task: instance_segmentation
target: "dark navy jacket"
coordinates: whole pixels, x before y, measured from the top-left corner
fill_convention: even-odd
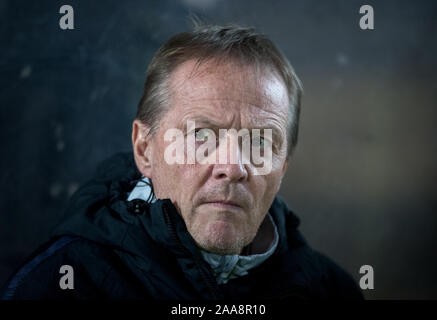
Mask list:
[[[54,231],[51,240],[39,248],[7,282],[0,293],[0,299],[125,299],[188,300],[220,300],[255,299],[260,300],[281,299],[362,299],[361,291],[350,276],[327,257],[310,248],[298,230],[299,220],[280,199],[276,198],[269,211],[278,229],[279,242],[275,252],[261,265],[249,271],[248,275],[233,279],[225,284],[218,285],[209,266],[196,246],[183,221],[170,200],[159,200],[152,205],[140,200],[127,202],[127,196],[141,176],[136,167],[132,155],[120,153],[100,165],[95,178],[79,189],[72,198],[63,221]],[[63,265],[70,265],[74,271],[74,289],[61,289],[59,283],[62,276],[59,269]]]

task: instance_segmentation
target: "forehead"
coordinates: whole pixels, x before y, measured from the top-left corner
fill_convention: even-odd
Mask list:
[[[233,120],[237,118],[242,122],[263,122],[263,120],[276,119],[276,121],[286,120],[288,113],[288,96],[286,88],[280,78],[266,68],[257,70],[253,67],[245,66],[230,62],[220,63],[213,61],[207,61],[198,66],[194,60],[190,60],[183,63],[175,69],[170,78],[170,86],[172,111],[182,116],[188,114],[207,116],[217,118]]]

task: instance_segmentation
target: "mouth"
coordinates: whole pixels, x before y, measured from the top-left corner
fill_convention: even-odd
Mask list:
[[[211,206],[222,209],[231,210],[243,209],[242,208],[242,206],[238,204],[238,203],[234,201],[222,200],[215,200],[211,201],[207,201],[201,204]]]

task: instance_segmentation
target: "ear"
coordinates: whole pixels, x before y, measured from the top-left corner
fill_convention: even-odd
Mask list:
[[[288,167],[288,163],[289,157],[287,157],[284,162],[282,170],[282,176],[286,174],[285,173]]]
[[[287,169],[288,165],[288,163],[289,157],[287,157],[284,162],[281,172],[281,177],[280,182],[277,188],[277,191],[278,193],[282,184],[282,181]]]
[[[150,128],[139,120],[135,119],[132,125],[132,143],[133,147],[134,157],[138,170],[146,177],[152,179],[152,161],[153,147],[150,142],[150,138],[148,135]]]

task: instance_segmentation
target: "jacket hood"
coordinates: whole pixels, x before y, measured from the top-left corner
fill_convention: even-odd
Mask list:
[[[175,242],[174,233],[178,234],[178,240],[190,251],[196,250],[193,245],[194,241],[188,232],[184,222],[169,199],[160,199],[152,204],[141,201],[142,203],[127,200],[128,195],[142,177],[137,168],[132,153],[119,153],[99,164],[93,179],[80,187],[72,197],[66,210],[62,222],[55,227],[52,233],[53,237],[68,235],[77,236],[106,245],[111,246],[134,255],[145,257],[149,249],[151,240],[178,254],[178,246]],[[303,245],[305,241],[297,229],[299,225],[299,218],[289,209],[283,201],[276,196],[269,211],[278,229],[279,241],[276,251],[283,252],[291,247]],[[199,252],[191,252],[197,256],[201,257]]]

